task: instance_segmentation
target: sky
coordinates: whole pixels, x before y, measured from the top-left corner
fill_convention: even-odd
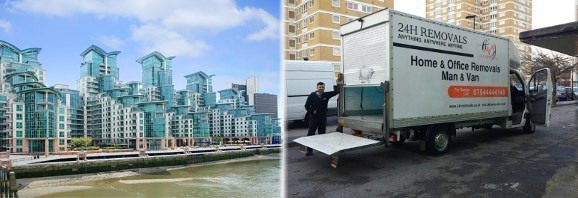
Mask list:
[[[575,21],[575,14],[576,10],[575,4],[575,0],[533,0],[532,19],[532,29],[538,29],[544,27],[556,25]],[[416,15],[418,16],[425,17],[425,11],[426,7],[425,0],[394,0],[394,9],[400,11]]]
[[[243,84],[243,79],[257,76],[259,83],[259,92],[279,95],[280,63],[280,7],[278,1],[266,0],[124,0],[101,0],[97,1],[79,0],[0,0],[0,39],[13,45],[21,50],[29,48],[41,48],[38,59],[43,68],[47,70],[47,86],[58,84],[67,84],[74,90],[80,75],[80,65],[83,60],[80,54],[91,45],[95,45],[107,52],[120,51],[117,64],[120,70],[120,78],[121,82],[142,81],[142,67],[135,61],[157,50],[166,57],[173,56],[173,82],[176,90],[185,89],[186,85],[185,75],[199,71],[203,71],[209,75],[214,74],[213,85],[215,91],[223,90],[228,82]]]

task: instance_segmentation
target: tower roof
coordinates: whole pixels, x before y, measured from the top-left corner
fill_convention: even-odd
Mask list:
[[[39,53],[41,50],[41,48],[29,48],[21,50],[13,45],[9,43],[2,40],[0,40],[0,45],[2,45],[12,49],[13,50],[21,54],[24,53],[30,52],[34,52]]]
[[[93,45],[90,46],[79,55],[84,56],[91,51],[94,51],[103,56],[119,55],[120,51],[116,51],[110,52],[108,53],[103,50],[100,47]]]
[[[166,57],[162,54],[156,51],[153,52],[137,60],[138,63],[141,64],[142,64],[144,60],[152,56],[155,56],[164,61],[169,60],[171,60],[175,58],[175,56]]]

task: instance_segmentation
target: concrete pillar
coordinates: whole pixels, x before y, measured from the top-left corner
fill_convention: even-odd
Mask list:
[[[135,150],[137,150],[137,151],[141,149],[140,143],[140,139],[138,138],[136,138],[136,143]]]
[[[45,157],[48,157],[49,153],[49,140],[47,139],[45,139]]]
[[[14,171],[10,171],[9,176],[9,182],[10,190],[11,192],[15,192],[17,189],[16,178],[15,173]]]

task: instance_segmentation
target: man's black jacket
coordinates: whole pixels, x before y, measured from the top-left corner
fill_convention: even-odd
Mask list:
[[[316,117],[326,117],[327,112],[328,110],[327,108],[329,99],[334,96],[340,93],[336,91],[331,91],[329,92],[324,92],[319,98],[316,92],[312,92],[308,97],[305,104],[305,109],[307,110],[308,114],[313,116]]]

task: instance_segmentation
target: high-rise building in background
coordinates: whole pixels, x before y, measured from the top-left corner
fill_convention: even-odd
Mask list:
[[[0,151],[8,151],[16,153],[46,153],[68,151],[71,138],[78,137],[89,137],[93,139],[93,144],[100,146],[117,146],[135,149],[160,150],[182,146],[199,146],[213,144],[243,143],[256,144],[280,143],[280,128],[278,119],[271,114],[255,113],[254,107],[246,104],[243,96],[239,90],[234,88],[219,91],[222,98],[217,101],[217,93],[213,92],[212,76],[200,71],[186,76],[187,80],[186,89],[175,91],[172,82],[172,57],[166,57],[156,51],[137,60],[142,66],[143,82],[132,81],[127,83],[120,82],[117,61],[118,51],[107,52],[96,46],[91,46],[81,53],[83,59],[77,90],[70,89],[68,85],[56,85],[49,87],[44,85],[46,71],[41,68],[37,59],[40,48],[21,50],[6,42],[0,40],[0,82],[1,86],[0,99]],[[257,79],[246,80],[248,90],[257,91]]]
[[[333,62],[335,66],[335,72],[339,71],[341,58],[340,25],[363,16],[377,11],[382,9],[394,7],[394,0],[283,0],[284,19],[284,36],[283,38],[285,47],[283,56],[285,60],[295,60],[328,61]]]
[[[258,113],[265,113],[272,114],[275,119],[276,117],[277,119],[278,115],[277,96],[273,94],[261,93],[256,93],[254,94],[255,104],[255,112]]]
[[[505,37],[513,41],[516,45],[520,54],[531,54],[531,49],[529,45],[520,42],[518,33],[532,29],[532,0],[426,0],[426,18],[432,19],[450,24],[473,29]]]
[[[228,88],[233,88],[238,90],[244,99],[244,102],[248,105],[255,105],[254,98],[253,94],[258,93],[258,78],[256,77],[251,77],[243,80],[243,84],[228,83]]]
[[[246,90],[246,94],[248,97],[248,104],[251,105],[255,105],[255,103],[254,94],[259,92],[258,85],[258,80],[256,77],[253,77],[245,79]]]

